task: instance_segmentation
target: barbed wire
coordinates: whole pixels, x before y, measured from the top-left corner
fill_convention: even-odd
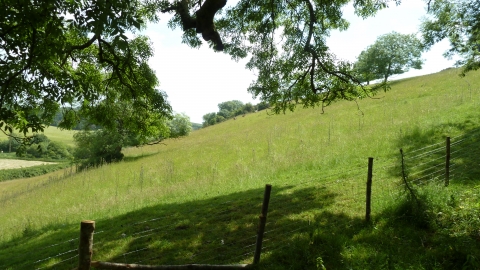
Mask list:
[[[413,166],[411,166],[407,169],[411,170],[416,168],[421,167],[427,164],[435,162],[439,160],[443,160],[447,157],[444,155],[443,156],[437,157],[429,160],[422,163],[417,164]],[[411,162],[410,160],[406,160],[406,162]]]
[[[425,150],[426,149],[440,145],[444,143],[445,142],[437,142],[439,143],[435,143],[430,145],[425,146],[421,148],[416,149],[409,152],[410,154]]]
[[[32,263],[32,265],[36,265],[46,261],[60,257],[66,254],[68,254],[74,252],[78,252],[78,249],[72,249],[67,251],[61,252],[53,256],[52,256],[38,260]],[[78,254],[77,255],[78,257]]]
[[[445,175],[445,170],[443,169],[441,169],[436,171],[421,177],[411,180],[410,181],[410,182],[415,183],[426,178],[428,178],[432,179],[434,177],[431,177],[431,176],[436,174],[442,172],[442,174],[435,176],[437,177],[441,175]]]
[[[327,210],[330,205],[337,205],[364,197],[364,183],[367,173],[366,165],[357,165],[346,170],[340,170],[334,173],[294,183],[279,184],[278,187],[291,189],[271,197],[265,234],[263,250],[271,251],[285,246],[293,235],[311,227],[317,216]],[[94,244],[97,248],[110,241],[106,238],[125,239],[139,243],[117,257],[125,260],[129,257],[137,257],[136,263],[156,260],[162,257],[175,257],[174,254],[192,253],[189,258],[183,258],[184,261],[194,262],[236,262],[241,259],[251,259],[255,245],[254,226],[237,227],[234,233],[229,232],[228,236],[204,240],[201,243],[203,250],[199,252],[195,247],[190,251],[165,250],[161,255],[139,260],[143,255],[151,252],[148,241],[142,241],[146,237],[167,235],[178,227],[182,225],[183,219],[191,213],[198,212],[198,209],[192,209],[181,212],[163,215],[124,225],[120,236],[111,234],[105,237],[100,237]],[[446,156],[443,152],[446,148],[443,141],[408,152],[406,156],[408,162],[417,164],[408,168],[411,183],[422,184],[445,179],[446,173],[443,167],[445,163],[433,164]],[[242,223],[255,223],[261,201],[253,198],[230,200],[200,206],[210,211],[202,217],[218,221],[222,224],[215,228],[201,230],[207,234],[219,230],[237,219],[233,210],[238,208],[253,209],[250,213],[243,212]],[[452,138],[451,148],[450,171],[462,175],[479,169],[469,167],[461,168],[456,163],[463,158],[478,152],[475,147],[480,143],[470,140],[478,135],[467,137],[460,135]],[[375,162],[373,176],[383,175],[400,166],[396,158],[387,158],[379,163]],[[36,265],[60,258],[77,251],[77,249],[71,249],[34,261],[31,265]],[[291,196],[305,188],[313,188],[311,192],[315,197],[293,202]],[[387,187],[393,190],[405,184],[383,181],[379,181],[374,184],[376,188]],[[74,244],[79,240],[75,238],[44,246],[41,250],[53,249],[69,243]],[[321,202],[323,189],[341,187],[340,192],[324,191],[327,197],[333,195],[333,202]],[[75,255],[39,269],[44,269],[68,262],[79,256]],[[228,258],[221,254],[223,249],[233,249],[237,252],[228,252]],[[41,187],[45,184],[28,186],[24,192],[28,192],[34,187]],[[12,196],[3,191],[2,201]],[[313,210],[306,214],[302,216],[304,210]],[[108,230],[96,231],[95,234],[100,234]],[[251,230],[249,233],[244,230]],[[138,228],[145,225],[142,229]]]
[[[59,265],[64,263],[68,261],[70,261],[76,258],[78,258],[79,255],[77,254],[73,256],[64,260],[58,262],[52,265],[39,268],[36,268],[36,270],[52,268]],[[70,265],[73,266],[75,265]]]
[[[409,173],[409,177],[410,177],[421,174],[425,172],[429,171],[433,169],[435,169],[439,167],[443,167],[444,169],[445,165],[444,163],[439,163],[441,164],[437,164],[424,169],[419,171],[417,171],[413,173]]]
[[[445,146],[443,147],[434,149],[430,151],[421,153],[413,156],[408,155],[411,153],[405,153],[405,158],[409,160],[414,160],[423,157],[428,156],[441,151],[445,151]]]

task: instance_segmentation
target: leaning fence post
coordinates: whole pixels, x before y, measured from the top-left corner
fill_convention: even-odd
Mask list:
[[[261,251],[262,247],[262,243],[265,229],[267,215],[270,196],[272,186],[268,183],[265,187],[264,196],[262,207],[261,215],[259,217],[260,221],[259,222],[259,226],[257,234],[256,247],[255,251],[254,256],[253,264],[257,264],[260,260]]]
[[[95,227],[95,221],[85,220],[81,222],[80,234],[79,253],[79,263],[78,270],[89,270],[91,263],[93,251],[93,234]]]
[[[449,185],[450,171],[450,137],[446,137],[446,154],[445,171],[445,186],[447,186]]]
[[[371,189],[372,185],[373,165],[373,157],[369,157],[368,160],[368,168],[366,188],[366,214],[365,219],[366,217],[366,222],[368,222],[370,221],[371,211]]]

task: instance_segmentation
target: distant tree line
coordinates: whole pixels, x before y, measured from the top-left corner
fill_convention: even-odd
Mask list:
[[[213,125],[227,120],[233,118],[237,116],[262,110],[269,108],[269,104],[264,102],[254,105],[250,103],[245,104],[238,100],[233,100],[224,102],[218,104],[219,112],[213,112],[203,115],[203,122],[202,126],[205,127]]]

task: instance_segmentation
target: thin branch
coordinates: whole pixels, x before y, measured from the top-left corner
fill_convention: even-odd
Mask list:
[[[407,179],[407,175],[405,171],[405,166],[403,150],[401,148],[400,151],[401,156],[402,174],[402,178],[404,182],[406,187],[409,191],[411,195],[415,200],[418,203],[416,204],[420,204],[420,203],[413,190],[409,185]]]
[[[119,66],[118,62],[120,62],[120,61],[119,57],[115,54],[113,47],[106,41],[99,37],[98,36],[99,54],[99,58],[100,62],[104,62],[110,65],[117,76],[121,84],[125,86],[131,91],[133,99],[137,98],[136,97],[135,91],[132,86],[132,85],[126,82],[125,81],[123,77],[121,72],[125,72]],[[118,63],[115,63],[111,60],[107,58],[104,57],[103,49],[102,44],[109,48],[113,56],[117,62]]]
[[[92,38],[85,43],[81,45],[77,45],[71,46],[70,47],[65,53],[65,57],[63,61],[62,62],[62,66],[65,64],[69,56],[73,58],[72,55],[71,55],[74,50],[82,50],[87,48],[93,44],[93,42],[99,38],[100,38],[100,36],[99,34],[95,34]]]

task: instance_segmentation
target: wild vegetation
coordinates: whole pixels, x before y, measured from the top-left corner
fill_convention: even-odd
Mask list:
[[[0,133],[0,159],[9,165],[5,167],[0,167],[0,181],[37,176],[66,168],[71,166],[73,147],[73,132],[71,131],[57,129],[56,127],[50,127],[45,129],[44,133],[37,134],[33,135],[29,134],[29,136],[33,136],[31,140],[28,144],[21,144],[23,142],[11,137],[7,137],[4,133]]]
[[[243,104],[243,102],[236,100],[226,101],[218,104],[219,112],[213,112],[203,115],[203,121],[204,119],[202,126],[205,127],[209,126],[226,121],[230,119],[236,119],[237,116],[243,115],[243,116],[249,113],[260,111],[269,108],[268,103],[260,102],[259,104],[253,105],[251,103]]]
[[[459,269],[478,269],[480,252],[479,209],[480,188],[477,171],[469,169],[478,159],[480,112],[476,109],[480,103],[480,73],[474,71],[461,79],[456,68],[435,74],[396,81],[389,92],[355,102],[338,102],[325,109],[300,109],[293,113],[274,115],[260,112],[195,131],[190,136],[150,146],[124,149],[125,161],[77,173],[58,172],[39,177],[0,183],[0,216],[9,218],[0,219],[0,269],[27,269],[45,267],[68,269],[75,267],[79,221],[87,219],[96,220],[94,259],[124,263],[166,264],[187,263],[250,263],[253,249],[244,247],[253,244],[263,191],[264,184],[272,184],[273,188],[267,226],[267,238],[259,269]],[[424,185],[412,184],[423,204],[417,206],[402,187],[400,148],[406,153],[408,168],[418,165],[408,155],[419,149],[443,143],[446,137],[468,138],[467,151],[457,163],[457,170],[447,187],[437,181]],[[375,157],[371,223],[364,222],[365,207],[364,188],[367,172],[367,157]]]

